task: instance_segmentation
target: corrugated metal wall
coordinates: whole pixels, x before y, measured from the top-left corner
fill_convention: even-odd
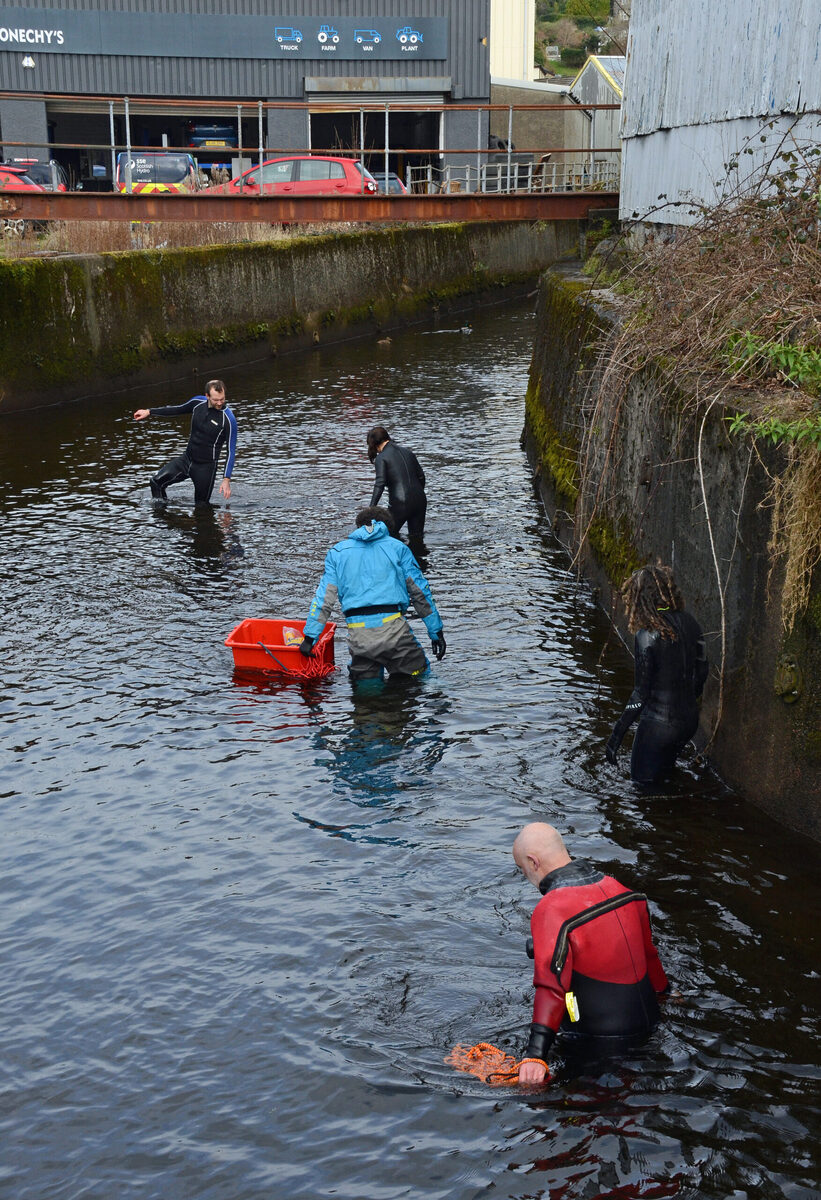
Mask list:
[[[621,217],[647,213],[666,199],[710,204],[738,189],[763,169],[786,135],[801,141],[819,140],[819,119],[812,113],[821,109],[821,2],[815,0],[709,0],[633,0],[622,123],[623,155],[621,194]],[[695,218],[687,206],[654,215],[651,220],[674,224],[689,224]]]
[[[144,13],[185,14],[273,16],[275,10],[285,11],[289,17],[362,17],[412,20],[416,17],[446,18],[449,23],[449,59],[390,62],[307,60],[228,60],[145,57],[99,57],[35,52],[36,73],[22,67],[20,50],[0,51],[0,91],[147,96],[153,95],[249,99],[304,99],[303,76],[409,78],[451,76],[456,99],[489,101],[489,52],[480,39],[489,37],[489,0],[295,0],[275,5],[269,0],[104,0],[27,0],[27,8]]]

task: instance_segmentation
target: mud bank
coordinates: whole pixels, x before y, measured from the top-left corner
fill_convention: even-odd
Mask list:
[[[432,310],[465,306],[495,293],[520,290],[544,268],[574,249],[578,240],[578,222],[466,224],[385,229],[264,244],[115,253],[47,260],[33,258],[0,264],[0,413],[22,410],[193,373],[208,374],[226,366],[297,348],[384,330],[420,319]]]
[[[618,320],[618,298],[604,288],[590,295],[589,282],[570,272],[550,271],[541,279],[538,324],[528,389],[525,444],[555,531],[580,564],[621,633],[629,644],[617,588],[633,568],[656,559],[673,564],[687,602],[707,633],[712,669],[702,712],[702,728],[709,737],[720,708],[720,721],[707,753],[722,776],[783,823],[821,840],[821,588],[816,572],[810,607],[788,636],[780,623],[782,572],[771,572],[767,545],[771,535],[770,471],[779,466],[779,450],[728,433],[728,407],[695,410],[686,395],[672,395],[651,362],[634,380],[621,404],[593,406],[583,381],[598,378],[591,347],[598,327]],[[724,695],[719,695],[718,674],[724,657]]]

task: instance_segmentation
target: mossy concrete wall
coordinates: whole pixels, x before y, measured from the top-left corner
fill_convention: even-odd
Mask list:
[[[55,259],[24,259],[0,264],[0,414],[174,377],[189,369],[212,375],[219,367],[319,341],[330,341],[419,319],[429,309],[470,303],[495,290],[520,288],[548,265],[575,249],[579,224],[571,222],[404,227],[258,244],[104,254]]]
[[[706,417],[685,394],[673,395],[651,364],[633,379],[621,404],[611,403],[601,385],[602,364],[594,365],[592,346],[597,329],[619,319],[618,297],[604,289],[591,293],[589,281],[569,272],[551,271],[541,280],[538,322],[527,400],[525,443],[558,537],[578,558],[627,644],[631,645],[617,588],[635,567],[657,560],[673,565],[687,604],[704,628],[713,665],[702,711],[702,732],[710,734],[718,708],[718,668],[724,642],[725,686],[720,724],[707,753],[723,778],[784,823],[821,840],[821,582],[816,575],[810,608],[787,637],[780,622],[781,582],[778,569],[770,576],[768,545],[771,529],[770,472],[782,465],[779,450],[728,434],[728,408],[717,404]]]

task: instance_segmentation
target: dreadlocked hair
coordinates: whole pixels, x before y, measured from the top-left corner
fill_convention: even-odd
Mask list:
[[[676,631],[666,619],[664,612],[658,610],[679,611],[684,609],[684,601],[675,581],[671,568],[660,565],[644,567],[633,573],[622,586],[621,593],[626,607],[629,631],[634,635],[640,628],[654,631],[667,640],[677,640]]]

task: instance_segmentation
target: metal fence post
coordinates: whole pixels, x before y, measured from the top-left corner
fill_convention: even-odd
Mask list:
[[[477,172],[477,190],[479,190],[479,182],[481,171],[481,144],[482,122],[482,109],[478,107],[477,112],[477,158],[476,162]]]
[[[507,191],[511,190],[512,141],[513,121],[513,105],[509,106],[508,133],[507,169]]]
[[[384,154],[385,172],[386,178],[385,182],[387,194],[388,188],[389,158],[389,106],[386,102],[385,107],[385,147]]]
[[[125,124],[126,130],[126,169],[125,173],[126,181],[126,192],[130,194],[132,190],[131,146],[129,101],[128,97],[124,97]]]
[[[109,118],[110,128],[111,150],[112,182],[112,190],[116,190],[116,150],[115,137],[114,114],[114,105],[113,101],[109,101]]]
[[[364,173],[365,169],[364,158],[364,151],[365,147],[364,138],[364,110],[360,107],[359,114],[359,129],[360,151],[360,191],[364,194]]]
[[[238,162],[238,172],[240,179],[240,193],[243,189],[242,175],[243,153],[242,130],[242,105],[237,103],[238,138],[237,136]]]
[[[263,191],[262,167],[264,154],[263,141],[263,103],[260,99],[258,102],[258,149],[260,176],[259,183],[260,195],[264,194]]]

